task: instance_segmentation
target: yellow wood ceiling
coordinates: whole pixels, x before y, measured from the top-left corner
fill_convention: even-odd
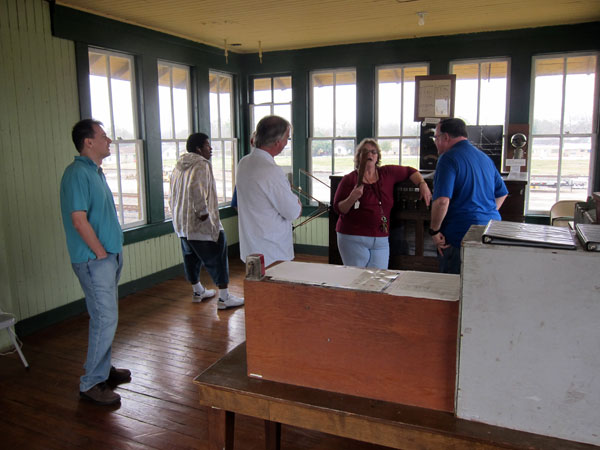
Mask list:
[[[230,51],[241,53],[252,53],[261,51],[287,50],[341,44],[380,41],[408,38],[567,24],[573,24],[600,20],[600,0],[260,0],[56,0],[59,4],[224,49],[225,43]],[[424,12],[424,25],[418,25],[418,12]]]

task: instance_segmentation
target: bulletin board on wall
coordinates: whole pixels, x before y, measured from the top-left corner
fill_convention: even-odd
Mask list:
[[[456,83],[456,75],[441,75],[415,76],[415,111],[414,120],[421,122],[427,118],[449,118],[454,116]]]

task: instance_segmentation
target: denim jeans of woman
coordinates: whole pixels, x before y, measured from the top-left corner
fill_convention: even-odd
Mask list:
[[[341,233],[337,233],[337,239],[339,251],[345,266],[368,267],[383,269],[387,269],[389,264],[389,255],[390,253],[388,237],[375,237],[351,235]]]
[[[116,254],[108,254],[107,258],[91,260],[84,263],[72,263],[73,269],[79,280],[85,295],[86,306],[90,318],[87,357],[84,367],[85,373],[80,380],[80,391],[85,392],[97,384],[107,380],[110,371],[112,343],[115,335],[118,321],[118,283],[120,276],[123,262],[122,253]]]

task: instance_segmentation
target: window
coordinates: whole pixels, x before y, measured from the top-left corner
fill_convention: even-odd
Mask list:
[[[505,131],[507,105],[508,59],[494,60],[458,62],[451,62],[450,72],[456,75],[455,116],[463,119],[467,125],[503,125]]]
[[[190,71],[189,67],[163,62],[158,62],[158,85],[161,141],[162,166],[163,174],[163,205],[165,213],[165,218],[171,218],[171,213],[168,200],[170,193],[170,176],[181,153],[186,152],[186,141],[191,132],[191,104]]]
[[[256,78],[253,80],[252,103],[250,106],[252,130],[255,130],[258,122],[264,117],[270,115],[277,115],[284,118],[292,124],[292,80],[291,76],[281,76],[279,77]],[[292,143],[291,139],[281,153],[274,158],[277,164],[282,167],[285,172],[292,172]]]
[[[329,177],[332,174],[345,174],[354,170],[354,149],[356,145],[356,73],[354,69],[341,69],[332,71],[321,71],[311,73],[311,115],[310,164],[312,175],[329,187],[330,183]],[[330,190],[320,182],[311,179],[311,188],[312,196],[321,201],[330,201]]]
[[[598,95],[595,91],[597,62],[597,54],[539,56],[534,58],[534,68],[532,112],[532,127],[529,146],[529,183],[526,209],[528,213],[548,213],[555,201],[573,199],[585,200],[589,192],[591,181],[591,169],[594,130],[593,113],[598,107]]]
[[[234,136],[233,86],[233,79],[231,75],[211,71],[209,75],[210,93],[210,112],[211,144],[213,148],[212,161],[213,171],[217,187],[218,200],[220,204],[231,200],[233,189],[237,149],[237,140]]]
[[[408,65],[406,66],[385,66],[377,69],[377,138],[382,151],[382,164],[400,164],[419,168],[420,128],[420,123],[414,121],[415,83],[415,76],[428,75],[428,65]]]
[[[98,49],[89,49],[89,74],[92,114],[94,118],[103,122],[105,130],[113,142],[111,146],[111,156],[103,160],[103,169],[109,186],[112,191],[120,223],[124,229],[146,223],[144,180],[144,170],[142,142],[138,137],[136,101],[135,97],[134,62],[132,56]]]

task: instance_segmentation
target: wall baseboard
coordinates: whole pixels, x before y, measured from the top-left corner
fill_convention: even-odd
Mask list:
[[[15,330],[18,335],[23,337],[31,334],[58,323],[86,312],[85,297],[70,303],[20,321],[15,326]],[[124,284],[119,286],[119,299],[123,297],[184,274],[183,268],[183,264],[180,264]]]
[[[295,253],[307,254],[312,255],[323,256],[327,256],[329,253],[329,247],[304,244],[295,244],[294,249]]]
[[[15,330],[19,336],[26,336],[58,323],[86,312],[85,297],[70,303],[20,321],[15,326]],[[180,264],[124,284],[119,286],[119,298],[121,298],[160,283],[184,274],[183,264]],[[328,254],[328,247],[300,244],[296,244],[294,247],[297,253],[325,256]],[[228,254],[229,258],[239,258],[239,243],[235,243],[228,247]]]

